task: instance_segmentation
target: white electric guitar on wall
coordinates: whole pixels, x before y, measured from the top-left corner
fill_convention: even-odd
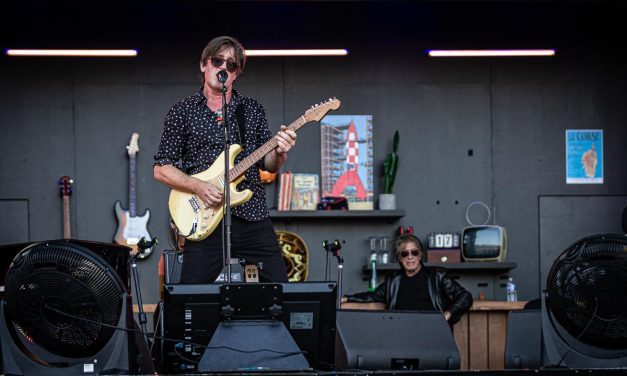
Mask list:
[[[153,239],[148,231],[147,225],[150,218],[150,210],[146,209],[142,215],[137,215],[136,208],[136,155],[139,150],[138,143],[139,133],[133,133],[131,137],[129,145],[127,146],[129,159],[129,210],[123,208],[119,200],[115,202],[115,212],[118,222],[118,226],[114,238],[114,242],[118,244],[127,246],[133,248],[133,254],[137,254],[137,259],[143,259],[148,257],[153,251],[153,247],[145,249],[142,253],[138,253],[138,243],[143,238],[148,242]]]
[[[170,194],[169,201],[169,209],[171,217],[181,235],[192,241],[199,241],[208,237],[214,230],[220,222],[223,216],[224,203],[222,203],[214,207],[206,207],[199,197],[194,194],[173,189]],[[230,194],[232,207],[242,205],[252,197],[252,191],[248,189],[237,192],[236,187],[244,178],[244,173],[264,156],[276,148],[277,144],[274,137],[230,169],[228,187]],[[338,99],[334,98],[313,107],[308,110],[286,128],[296,131],[308,122],[321,120],[329,111],[338,109],[342,103]],[[224,151],[218,157],[208,169],[192,176],[201,180],[209,182],[222,191],[228,186],[224,182]],[[232,167],[236,157],[243,149],[240,145],[235,144],[230,148],[228,158]]]

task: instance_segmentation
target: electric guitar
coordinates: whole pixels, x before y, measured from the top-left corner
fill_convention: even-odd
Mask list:
[[[142,237],[147,241],[151,241],[152,237],[148,231],[147,226],[150,216],[150,210],[146,209],[144,214],[138,216],[136,210],[136,155],[139,150],[138,143],[139,133],[133,133],[128,146],[127,145],[129,160],[129,210],[123,208],[119,200],[115,202],[115,212],[118,222],[118,226],[114,238],[114,242],[118,244],[127,246],[132,248],[132,253],[136,255],[138,259],[146,259],[152,252],[154,247],[149,248],[138,254],[138,249],[137,245]]]
[[[70,177],[66,176],[62,176],[58,182],[60,192],[63,202],[63,239],[70,239],[71,237],[70,205],[70,197],[72,193],[72,187],[73,181]]]
[[[194,194],[173,189],[169,197],[169,209],[171,217],[181,235],[192,241],[199,241],[208,237],[215,229],[223,217],[224,202],[214,207],[208,207]],[[244,178],[244,173],[260,159],[276,148],[277,143],[274,137],[230,169],[228,186],[230,190],[231,206],[239,206],[248,201],[252,196],[252,190],[237,191],[236,187]],[[319,121],[328,111],[338,109],[342,103],[337,99],[332,98],[307,110],[304,114],[289,125],[287,129],[297,131],[305,124],[312,121]],[[224,151],[218,157],[208,169],[192,176],[201,180],[209,182],[222,191],[224,191],[226,185],[224,181]],[[233,144],[229,151],[230,166],[233,166],[237,155],[243,150],[239,144]]]

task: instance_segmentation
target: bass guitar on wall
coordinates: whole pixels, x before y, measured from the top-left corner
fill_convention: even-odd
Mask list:
[[[136,155],[139,150],[138,143],[139,133],[133,133],[128,146],[127,145],[129,160],[129,209],[124,209],[119,200],[115,202],[115,212],[118,222],[118,226],[114,238],[114,243],[131,247],[133,254],[136,254],[137,259],[146,259],[152,252],[154,247],[148,248],[138,254],[138,244],[143,237],[147,241],[151,241],[152,237],[148,231],[147,225],[150,218],[150,210],[146,209],[142,215],[137,215],[136,208]]]
[[[170,194],[169,201],[169,208],[170,214],[180,234],[192,241],[199,241],[208,237],[215,229],[223,217],[224,203],[220,204],[214,207],[206,207],[199,198],[194,194],[173,189]],[[231,206],[239,206],[248,201],[252,196],[252,191],[246,190],[239,191],[235,188],[244,178],[244,173],[259,160],[274,149],[277,145],[275,138],[271,139],[234,166],[235,157],[242,151],[242,146],[235,144],[231,146],[228,158],[232,167],[229,171],[229,182],[225,185],[224,178],[224,151],[208,169],[192,176],[201,180],[209,182],[221,190],[230,189]],[[333,98],[311,108],[286,128],[296,131],[308,122],[319,121],[331,110],[336,110],[342,104],[338,99]]]

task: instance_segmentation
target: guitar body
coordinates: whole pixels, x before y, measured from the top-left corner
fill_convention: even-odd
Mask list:
[[[205,207],[204,203],[194,194],[173,189],[170,194],[169,199],[169,209],[171,217],[181,235],[186,237],[189,241],[200,241],[209,236],[218,225],[223,217],[224,203],[220,204],[214,207]],[[212,183],[219,189],[223,191],[224,186],[223,182],[224,170],[224,153],[223,151],[208,169],[200,173],[191,176],[192,177]],[[244,179],[244,175],[230,183],[229,186],[230,191],[231,207],[242,205],[252,197],[252,191],[247,189],[242,191],[237,191],[236,186]],[[233,144],[229,150],[229,165],[234,167],[235,159],[242,150],[241,145]]]
[[[123,208],[119,199],[115,204],[114,208],[118,223],[118,227],[114,236],[114,241],[118,244],[127,246],[132,248],[134,253],[138,252],[137,244],[143,236],[147,241],[153,240],[147,228],[150,217],[150,210],[146,208],[144,214],[131,217],[129,211]],[[144,251],[149,254],[153,249],[149,248]]]

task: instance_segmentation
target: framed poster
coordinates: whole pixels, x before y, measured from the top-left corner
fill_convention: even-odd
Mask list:
[[[603,130],[597,129],[582,129],[580,130],[566,130],[566,184],[603,184]]]
[[[322,196],[343,196],[347,198],[350,210],[373,210],[373,134],[372,115],[327,115],[321,121],[321,182]]]

